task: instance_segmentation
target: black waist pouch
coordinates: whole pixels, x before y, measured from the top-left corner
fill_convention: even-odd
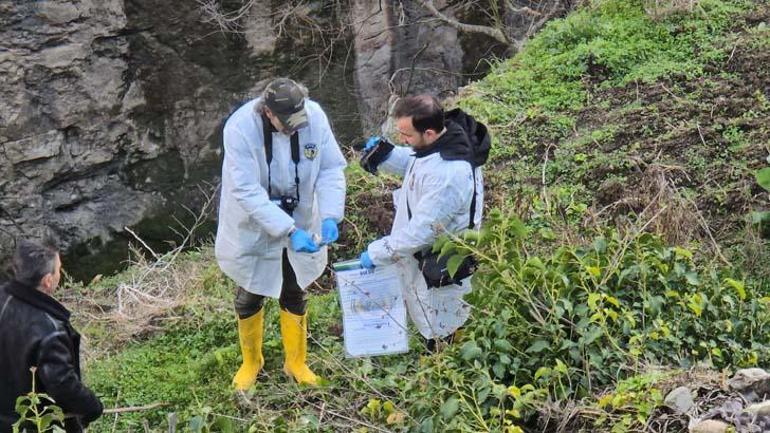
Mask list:
[[[470,276],[475,272],[477,265],[475,258],[471,255],[465,257],[457,269],[454,276],[450,276],[447,266],[450,255],[439,257],[440,252],[428,252],[426,253],[418,252],[413,255],[418,261],[418,265],[429,288],[436,288],[453,284],[460,284],[462,280]]]

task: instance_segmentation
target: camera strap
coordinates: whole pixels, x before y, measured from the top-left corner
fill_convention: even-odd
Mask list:
[[[273,132],[277,132],[267,116],[262,113],[263,131],[263,142],[268,170],[268,197],[272,199],[271,184],[271,164],[273,157],[272,147],[273,141]],[[299,184],[298,165],[300,160],[299,147],[299,135],[298,131],[294,131],[290,137],[291,155],[295,170],[295,185],[297,202],[300,198],[299,189]]]

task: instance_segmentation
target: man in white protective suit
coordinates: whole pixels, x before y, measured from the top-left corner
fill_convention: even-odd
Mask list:
[[[229,117],[224,128],[224,156],[218,226],[215,248],[216,257],[221,270],[238,285],[235,301],[243,363],[232,380],[236,390],[246,390],[253,385],[263,364],[264,297],[278,298],[280,307],[280,328],[285,355],[284,372],[299,384],[316,385],[319,379],[307,365],[307,323],[305,289],[321,275],[327,263],[327,245],[338,239],[338,224],[343,218],[346,187],[344,173],[346,162],[336,141],[326,115],[319,104],[309,99],[305,87],[287,78],[278,78],[269,83],[260,97],[243,105]],[[321,233],[320,244],[314,237]]]
[[[362,168],[374,174],[379,170],[403,176],[402,187],[392,193],[396,211],[391,234],[371,243],[360,256],[362,266],[368,268],[385,265],[395,265],[399,267],[402,289],[410,318],[418,330],[427,340],[428,349],[434,351],[437,341],[450,341],[469,316],[470,307],[462,298],[471,291],[471,269],[459,279],[433,283],[427,276],[424,259],[428,256],[437,237],[444,233],[456,234],[479,226],[483,207],[483,180],[480,166],[487,160],[490,142],[486,127],[458,109],[445,113],[439,102],[429,94],[401,98],[394,107],[393,116],[399,137],[408,146],[394,146],[380,137],[372,137],[366,143],[361,161]]]

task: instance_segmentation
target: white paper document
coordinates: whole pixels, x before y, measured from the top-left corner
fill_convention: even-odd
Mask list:
[[[408,336],[406,324],[406,310],[400,287],[400,282],[394,266],[379,266],[372,270],[363,269],[357,259],[333,264],[339,292],[343,315],[343,323],[344,345],[346,353],[349,357],[361,357],[408,352]]]

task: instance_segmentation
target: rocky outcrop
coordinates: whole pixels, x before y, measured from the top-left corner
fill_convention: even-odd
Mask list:
[[[141,215],[160,201],[157,197],[134,190],[123,179],[121,167],[139,158],[157,156],[157,151],[149,143],[143,148],[131,149],[130,143],[137,142],[138,130],[130,120],[131,113],[143,104],[142,90],[125,79],[129,73],[128,54],[129,46],[125,31],[127,21],[122,0],[65,2],[17,0],[3,3],[0,12],[0,38],[4,44],[0,54],[0,91],[4,96],[0,101],[0,160],[0,209],[0,255],[11,245],[10,238],[21,235],[39,235],[42,228],[49,228],[53,236],[67,243],[74,239],[106,235],[111,231],[136,221]]]
[[[247,43],[245,39],[228,37],[211,25],[202,25],[198,2],[180,2],[169,8],[167,2],[146,0],[119,0],[15,1],[0,4],[0,91],[4,96],[0,101],[0,256],[6,255],[14,237],[50,235],[65,248],[86,238],[110,239],[116,232],[166,208],[182,185],[203,178],[211,180],[216,174],[219,156],[218,126],[234,105],[254,94],[251,89],[270,74],[257,66],[261,55],[271,54],[270,38]],[[247,22],[255,30],[270,29],[259,16]]]

